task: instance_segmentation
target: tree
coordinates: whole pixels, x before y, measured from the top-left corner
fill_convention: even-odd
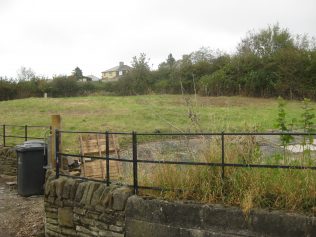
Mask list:
[[[77,67],[73,70],[72,75],[76,78],[74,79],[78,80],[83,78],[83,75],[82,70],[78,67]]]
[[[0,77],[0,101],[4,100],[8,100],[16,98],[17,91],[16,88],[16,81],[15,81],[12,79],[4,78]]]
[[[163,70],[167,69],[169,71],[173,69],[176,63],[176,61],[172,54],[170,53],[167,58],[166,61],[163,62],[159,64],[158,68],[159,70]]]
[[[300,121],[304,130],[305,133],[311,133],[315,132],[313,119],[315,118],[314,110],[311,105],[310,102],[310,100],[306,98],[304,98],[303,103],[303,107],[302,105],[303,112],[301,115],[301,119]],[[310,145],[311,143],[312,145],[314,137],[313,135],[305,136],[307,135],[303,136],[303,146],[305,146],[308,139]]]
[[[276,128],[277,128],[283,133],[289,132],[287,121],[287,115],[285,111],[285,106],[286,104],[282,97],[279,97],[278,100],[278,116],[276,122]],[[285,150],[287,145],[294,139],[292,135],[286,134],[282,134],[284,135],[280,135],[281,144],[282,144],[284,152],[284,160],[285,158]]]
[[[309,40],[307,36],[291,35],[287,29],[282,28],[277,24],[255,32],[250,32],[244,40],[239,44],[237,53],[232,61],[231,74],[239,84],[240,90],[244,95],[259,96],[276,96],[280,95],[286,98],[294,99],[306,97],[310,97],[315,98],[315,84],[313,78],[311,69],[313,42]]]
[[[165,61],[159,64],[158,70],[154,71],[151,72],[151,76],[153,81],[154,81],[154,90],[161,93],[179,93],[181,92],[181,88],[178,75],[177,75],[179,71],[178,69],[179,63],[175,59],[171,53],[170,53]]]
[[[288,29],[281,29],[278,23],[272,26],[268,26],[268,28],[260,30],[258,33],[254,32],[249,32],[247,37],[239,44],[238,49],[238,53],[252,53],[261,58],[263,57],[270,56],[274,53],[280,49],[285,48],[294,47],[294,40],[290,33],[289,33]]]
[[[168,55],[168,56],[167,60],[166,60],[169,67],[171,70],[174,66],[176,61],[171,53]]]
[[[30,68],[27,69],[27,68],[23,66],[18,70],[17,74],[18,80],[23,81],[29,81],[35,78],[36,76],[34,71]]]
[[[134,92],[138,94],[142,94],[148,92],[149,88],[150,78],[150,74],[149,59],[146,58],[146,54],[145,53],[141,53],[138,57],[134,56],[132,61],[132,65],[133,69],[129,73],[135,83],[134,88]]]
[[[282,49],[275,53],[273,60],[275,67],[274,71],[277,76],[277,80],[276,87],[280,95],[285,96],[290,99],[299,98],[303,98],[302,88],[305,83],[303,83],[308,62],[308,58],[303,51],[295,48],[289,48],[287,49]]]
[[[65,97],[76,96],[78,92],[79,88],[78,89],[78,84],[75,79],[74,77],[60,76],[53,78],[53,80],[51,84],[51,91],[53,96],[56,97]]]
[[[212,50],[208,47],[201,47],[200,49],[196,51],[191,53],[190,56],[193,63],[204,62],[210,62],[214,59],[214,55],[213,50]]]

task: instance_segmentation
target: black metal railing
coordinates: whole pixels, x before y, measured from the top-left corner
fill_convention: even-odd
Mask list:
[[[257,168],[280,169],[312,170],[316,170],[316,166],[292,165],[257,164],[239,163],[230,163],[225,160],[225,138],[231,136],[255,136],[259,135],[266,136],[281,136],[285,135],[298,136],[315,136],[316,133],[288,132],[289,133],[279,132],[242,132],[234,133],[230,132],[210,133],[138,133],[134,131],[129,133],[123,132],[90,132],[68,131],[56,130],[55,142],[56,146],[56,177],[65,176],[96,181],[105,183],[109,185],[112,183],[110,179],[110,168],[109,161],[116,161],[132,163],[133,184],[124,184],[133,188],[135,194],[137,194],[139,189],[163,190],[159,187],[140,186],[138,181],[139,173],[139,164],[154,164],[177,165],[197,166],[216,167],[221,167],[221,178],[225,180],[225,167],[248,168]],[[177,136],[220,136],[221,152],[221,157],[220,162],[208,162],[186,161],[156,160],[139,159],[137,150],[139,146],[137,140],[139,136],[168,136],[172,137]],[[105,156],[92,156],[79,154],[64,153],[59,150],[60,138],[61,133],[84,134],[97,134],[105,136]],[[66,175],[60,173],[60,164],[61,157],[66,157],[89,158],[93,160],[106,160],[106,176],[104,180],[97,180],[89,178]],[[128,158],[118,158],[110,157],[109,148],[109,135],[113,135],[120,135],[131,136],[132,146],[132,157]]]
[[[0,135],[1,140],[4,147],[10,147],[18,144],[17,143],[16,141],[12,141],[12,139],[17,139],[20,141],[27,141],[31,139],[45,139],[45,136],[35,136],[30,134],[34,134],[35,130],[41,129],[45,129],[45,131],[50,131],[51,133],[51,126],[47,126],[27,125],[14,125],[2,124],[4,125],[0,125],[0,128],[2,128],[2,132]],[[18,130],[16,131],[13,130]]]

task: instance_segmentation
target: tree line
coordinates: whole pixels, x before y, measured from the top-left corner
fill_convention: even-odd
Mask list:
[[[39,76],[34,73],[32,69],[23,67],[21,67],[19,71],[16,79],[8,78],[4,77],[0,77],[0,101],[5,100],[18,99],[32,97],[42,97],[45,92],[51,97],[67,97],[83,95],[88,95],[95,92],[100,91],[106,90],[104,86],[106,86],[99,83],[97,84],[93,84],[90,78],[84,77],[80,68],[78,67],[75,68],[70,76],[63,75],[59,76],[56,76],[51,79]],[[88,82],[84,83],[80,82],[83,78]]]
[[[38,87],[38,89],[50,91],[54,96],[74,96],[86,92],[104,91],[120,95],[130,95],[154,93],[197,93],[204,96],[212,96],[235,95],[259,97],[276,97],[281,96],[288,99],[301,99],[305,98],[316,99],[316,48],[315,39],[304,35],[293,35],[290,31],[276,24],[260,30],[248,32],[238,45],[234,53],[229,54],[218,50],[213,50],[204,47],[194,52],[182,56],[182,58],[177,60],[170,53],[155,71],[149,68],[149,60],[145,54],[133,57],[131,71],[115,82],[108,82],[101,86],[91,82],[85,89],[79,88],[74,75],[62,78],[54,78],[52,83],[46,83],[48,88]],[[10,80],[0,80],[0,92],[5,88],[10,87]],[[23,82],[15,82],[17,88],[24,86]],[[65,82],[68,86],[56,86]],[[69,88],[61,94],[60,90]],[[42,84],[37,81],[32,83]]]

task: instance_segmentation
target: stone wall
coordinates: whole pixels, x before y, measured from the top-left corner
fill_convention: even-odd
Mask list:
[[[45,185],[45,211],[46,215],[45,234],[47,237],[80,236],[82,237],[97,236],[125,237],[125,208],[128,197],[131,196],[131,190],[126,187],[115,186],[107,187],[105,184],[96,182],[84,182],[76,179],[64,178],[55,179],[54,175],[50,172],[47,172],[47,181]]]
[[[230,237],[239,236],[257,236],[278,237],[293,236],[298,237],[302,236],[309,237],[316,236],[316,218],[297,214],[288,214],[281,212],[272,212],[260,210],[254,210],[245,216],[239,208],[225,207],[218,205],[207,205],[179,202],[170,202],[162,200],[146,198],[133,195],[129,188],[120,186],[112,186],[108,187],[103,183],[61,177],[57,180],[52,172],[48,171],[45,186],[45,208],[46,216],[45,233],[47,237],[79,236],[86,237],[90,236],[129,237],[201,237],[226,236]]]
[[[1,174],[5,175],[16,176],[17,174],[17,160],[16,153],[12,148],[4,147],[0,147],[0,176]]]
[[[302,236],[309,237],[316,236],[316,217],[311,217],[295,214],[288,214],[276,211],[272,212],[260,210],[253,210],[246,217],[239,208],[228,207],[224,207],[220,205],[206,205],[178,202],[169,202],[155,199],[151,200],[146,200],[137,196],[133,196],[128,199],[126,210],[126,237],[161,237],[165,236],[172,237],[212,237],[218,236],[223,237],[246,236],[287,237],[292,236],[298,237]]]

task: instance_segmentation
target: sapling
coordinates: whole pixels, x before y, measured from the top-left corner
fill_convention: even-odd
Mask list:
[[[314,109],[310,106],[310,99],[304,98],[303,103],[303,107],[302,105],[303,112],[301,115],[301,119],[300,121],[301,127],[304,131],[304,133],[312,133],[316,130],[312,127],[314,126],[314,122],[313,119],[315,118],[315,114],[313,113]],[[310,154],[310,146],[311,144],[312,146],[314,137],[313,136],[313,135],[308,134],[310,135],[305,135],[304,134],[302,143],[303,149],[303,157],[305,153],[305,150],[309,156]]]
[[[289,132],[289,131],[286,119],[285,104],[286,106],[284,99],[281,97],[279,97],[278,100],[278,117],[276,121],[276,127],[283,133]],[[285,163],[286,155],[286,148],[291,141],[293,140],[293,136],[289,134],[281,134],[280,137],[281,143],[283,147],[284,157],[284,161]]]

